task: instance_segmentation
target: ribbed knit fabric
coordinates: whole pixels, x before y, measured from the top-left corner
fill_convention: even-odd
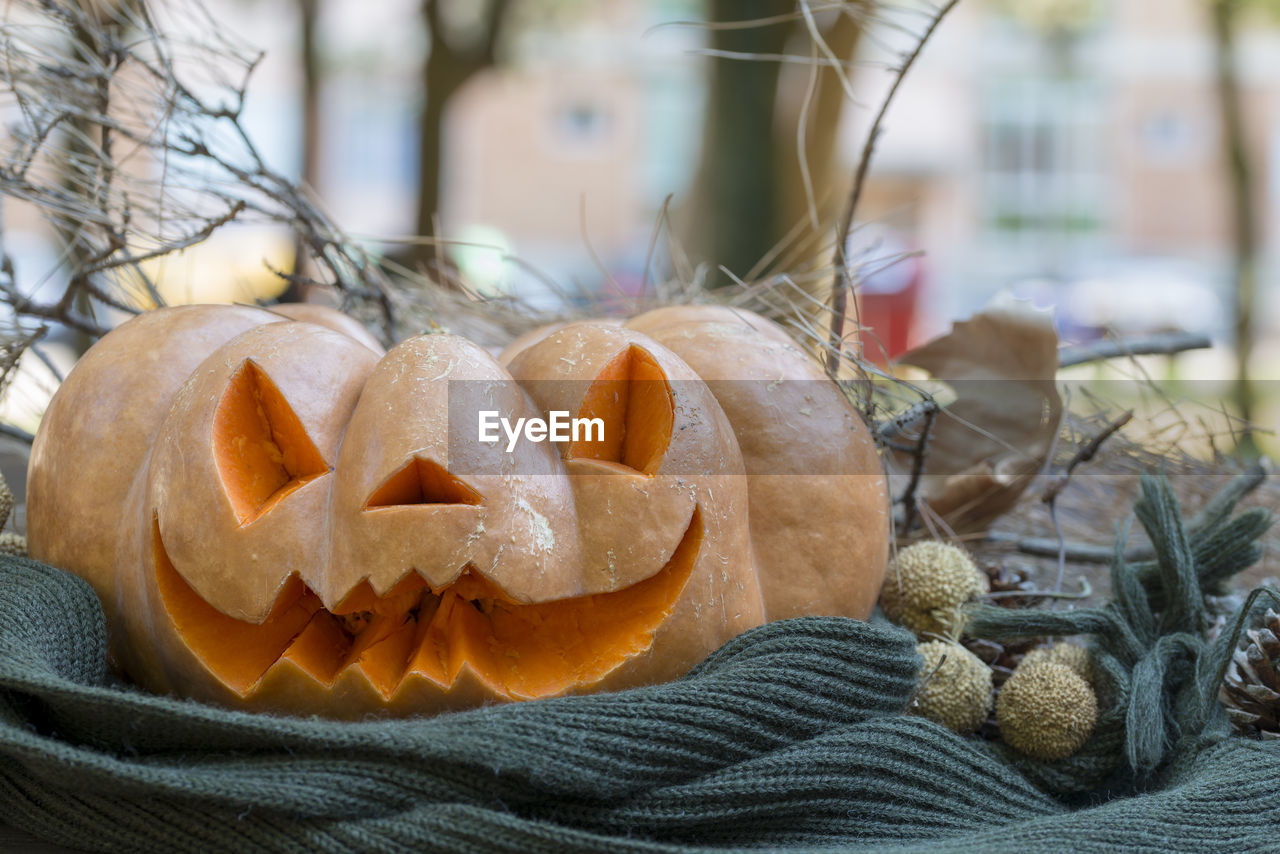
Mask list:
[[[93,592],[76,578],[31,561],[0,557],[0,812],[7,821],[61,844],[101,851],[523,851],[675,851],[740,848],[941,851],[1147,850],[1154,851],[1276,851],[1280,846],[1280,744],[1235,739],[1190,740],[1145,793],[1112,798],[1095,791],[1092,805],[1072,810],[1039,790],[983,741],[959,737],[920,718],[901,714],[915,685],[918,660],[911,635],[892,626],[814,617],[766,625],[727,644],[684,680],[618,694],[514,704],[420,720],[343,723],[242,714],[145,694],[113,682],[106,669],[104,620]]]

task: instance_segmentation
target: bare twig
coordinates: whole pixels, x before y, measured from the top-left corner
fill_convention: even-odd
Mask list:
[[[1010,544],[1021,553],[1042,557],[1064,557],[1067,561],[1075,563],[1110,564],[1115,556],[1114,546],[1067,542],[1051,537],[1028,537],[1008,532],[992,531],[985,535],[989,542]],[[1196,513],[1188,520],[1187,527],[1189,534],[1201,531],[1214,519],[1221,516],[1225,509],[1235,504],[1261,485],[1269,474],[1269,470],[1261,461],[1252,465],[1244,472],[1235,476]],[[1129,547],[1124,556],[1126,561],[1135,562],[1150,560],[1155,557],[1154,549],[1147,544]]]
[[[901,533],[907,536],[914,525],[916,517],[916,495],[923,472],[928,453],[928,444],[938,412],[936,408],[924,414],[924,422],[919,440],[913,452],[913,464],[909,482],[901,500],[904,507],[904,521]]]
[[[1066,561],[1076,563],[1109,564],[1115,556],[1115,548],[1110,545],[1098,545],[1069,542],[1062,543],[1055,537],[1025,537],[1007,532],[993,531],[987,534],[986,539],[990,542],[1011,544],[1020,553],[1040,557],[1063,557]],[[1148,559],[1154,555],[1154,551],[1146,547],[1133,547],[1125,553],[1126,560],[1136,561]]]
[[[944,18],[957,4],[959,0],[947,0],[936,12],[899,69],[870,127],[855,174],[849,198],[837,225],[834,258],[834,277],[831,291],[832,321],[827,358],[827,370],[833,377],[838,371],[844,338],[844,319],[848,308],[849,266],[846,243],[854,221],[885,116],[907,74]]]
[[[1063,368],[1120,357],[1140,355],[1171,355],[1187,351],[1211,348],[1212,342],[1208,336],[1192,333],[1176,332],[1126,339],[1103,339],[1085,344],[1065,347],[1059,351],[1059,366]]]
[[[1075,469],[1080,465],[1092,460],[1105,442],[1133,419],[1135,413],[1130,409],[1108,424],[1087,443],[1079,447],[1065,467],[1062,473],[1049,484],[1042,497],[1042,501],[1047,504],[1053,504],[1068,482]]]
[[[1081,589],[1078,593],[1067,593],[1059,591],[1029,590],[1015,590],[987,593],[977,598],[984,601],[997,601],[1002,599],[1019,598],[1032,598],[1062,600],[1076,600],[1085,599],[1092,595],[1092,587],[1087,578],[1081,576],[1079,580]]]
[[[908,430],[923,422],[931,414],[936,415],[940,407],[931,396],[926,398],[884,421],[876,422],[876,438],[881,444],[894,445],[899,437]]]
[[[647,293],[654,254],[664,223],[668,222],[670,207],[674,194],[668,194],[664,199],[655,222],[653,230],[646,254],[646,258],[640,288],[641,298]]]
[[[64,295],[52,302],[36,302],[16,287],[4,287],[0,297],[19,317],[59,323],[94,338],[108,328],[95,314],[103,305],[130,314],[163,303],[145,265],[203,241],[234,220],[270,221],[287,226],[314,261],[315,276],[338,295],[345,308],[379,314],[387,338],[397,325],[388,295],[390,280],[356,243],[351,242],[297,184],[268,166],[241,123],[247,87],[262,55],[233,41],[196,0],[180,0],[154,9],[137,0],[105,5],[68,0],[16,0],[23,13],[0,22],[0,88],[19,105],[20,117],[0,151],[0,194],[34,205],[55,227],[65,243],[57,275],[68,283]]]

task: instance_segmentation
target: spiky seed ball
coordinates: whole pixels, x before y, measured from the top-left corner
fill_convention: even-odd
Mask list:
[[[1094,675],[1092,661],[1087,649],[1077,644],[1064,642],[1048,646],[1037,647],[1026,654],[1021,661],[1021,665],[1031,664],[1040,661],[1047,661],[1066,665],[1092,686]]]
[[[25,536],[10,532],[0,533],[0,554],[25,557],[28,555],[27,542]]]
[[[916,693],[915,712],[960,734],[968,734],[977,730],[989,718],[992,702],[992,670],[972,653],[956,644],[939,641],[929,641],[918,645],[916,649],[924,660],[920,675],[922,684]]]
[[[963,550],[934,540],[914,544],[900,551],[887,570],[881,593],[880,604],[886,616],[919,634],[931,633],[951,637],[957,636],[962,627],[959,609],[962,604],[987,590],[987,579]]]
[[[1077,752],[1092,734],[1098,715],[1096,695],[1088,682],[1066,664],[1047,660],[1023,661],[1003,685],[996,704],[996,715],[1002,737],[1007,744],[1030,757],[1044,761],[1063,759]]]

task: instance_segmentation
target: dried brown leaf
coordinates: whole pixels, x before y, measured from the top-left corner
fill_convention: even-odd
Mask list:
[[[925,370],[952,388],[956,399],[941,412],[930,436],[922,486],[930,507],[957,533],[982,529],[1010,508],[1045,463],[1061,420],[1062,404],[1055,382],[1058,363],[1058,341],[1050,313],[1034,309],[1025,303],[1012,302],[995,305],[953,326],[952,331],[906,354],[900,361]]]

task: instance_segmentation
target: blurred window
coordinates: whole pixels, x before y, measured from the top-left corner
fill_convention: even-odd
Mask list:
[[[1101,213],[1105,205],[1102,146],[1102,93],[1098,81],[1085,77],[1064,77],[1029,74],[994,76],[988,85],[983,97],[985,226],[988,237],[1003,251],[1025,250],[1042,256],[1046,248],[1054,245],[1065,250],[1097,239],[1104,226]]]
[[[1141,133],[1144,155],[1149,161],[1167,167],[1184,167],[1202,153],[1203,145],[1194,130],[1191,120],[1183,113],[1173,110],[1161,110],[1149,115],[1142,124]]]
[[[600,156],[611,144],[612,117],[608,108],[602,104],[583,99],[561,102],[554,109],[552,119],[554,131],[554,140],[556,149],[574,156]]]

